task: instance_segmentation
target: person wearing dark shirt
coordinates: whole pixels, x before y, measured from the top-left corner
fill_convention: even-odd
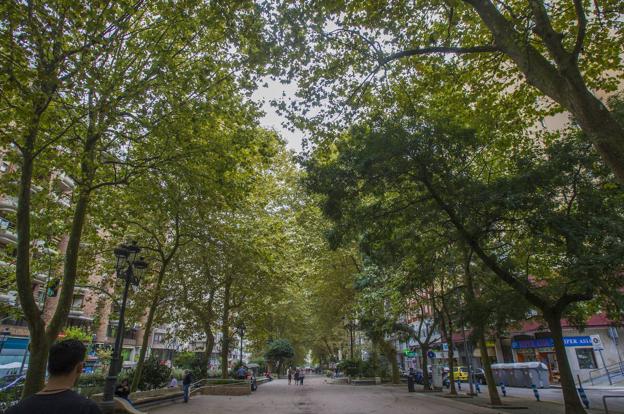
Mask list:
[[[4,414],[36,414],[40,413],[51,414],[103,414],[95,402],[84,397],[71,390],[83,371],[86,352],[86,348],[82,342],[75,340],[66,340],[57,343],[50,348],[48,363],[49,380],[43,390],[22,400],[15,406],[8,409]]]
[[[184,400],[185,403],[188,403],[189,398],[190,394],[190,385],[191,387],[192,379],[191,372],[187,370],[183,378],[183,382]]]
[[[115,391],[115,395],[124,399],[131,403],[129,399],[130,389],[129,382],[126,378],[116,387]]]

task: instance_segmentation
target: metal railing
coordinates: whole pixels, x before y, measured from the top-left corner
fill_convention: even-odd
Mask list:
[[[619,363],[612,364],[605,367],[604,366],[590,371],[589,374],[589,380],[593,386],[594,385],[594,381],[606,376],[610,384],[612,384],[614,378],[618,376],[624,376],[624,367]]]
[[[607,399],[610,398],[624,398],[624,395],[606,395],[602,397],[605,414],[609,414],[609,412],[607,404]]]

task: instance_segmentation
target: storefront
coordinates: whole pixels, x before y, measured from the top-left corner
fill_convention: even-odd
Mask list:
[[[549,368],[549,381],[554,382],[559,382],[559,367],[554,348],[554,342],[552,338],[546,337],[545,338],[527,339],[520,339],[512,340],[512,348],[514,355],[514,362],[530,362],[535,361],[544,363]],[[592,337],[600,337],[597,335],[590,336],[578,336],[564,337],[564,344],[566,348],[568,359],[572,368],[577,368],[581,370],[589,370],[597,368],[596,357],[594,349],[592,345]]]

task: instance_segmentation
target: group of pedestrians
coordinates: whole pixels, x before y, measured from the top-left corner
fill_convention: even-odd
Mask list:
[[[299,368],[294,369],[290,366],[287,371],[288,379],[288,384],[291,385],[294,377],[295,385],[299,385],[303,386],[305,376],[305,372],[303,369],[299,369]]]

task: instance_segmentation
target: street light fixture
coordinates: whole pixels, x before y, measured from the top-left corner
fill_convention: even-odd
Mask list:
[[[349,331],[350,347],[350,359],[354,361],[354,331],[356,326],[354,322],[350,319],[343,317],[342,319],[344,323],[344,328]]]
[[[124,330],[124,319],[129,287],[131,285],[138,286],[142,277],[147,269],[148,264],[143,257],[136,258],[141,250],[136,241],[134,241],[129,244],[123,244],[114,249],[114,253],[116,258],[116,274],[118,279],[123,279],[125,282],[117,328],[114,349],[104,389],[103,399],[101,406],[103,413],[108,414],[113,414],[115,409],[114,396],[114,391],[117,380],[117,376],[121,369],[121,353]]]

